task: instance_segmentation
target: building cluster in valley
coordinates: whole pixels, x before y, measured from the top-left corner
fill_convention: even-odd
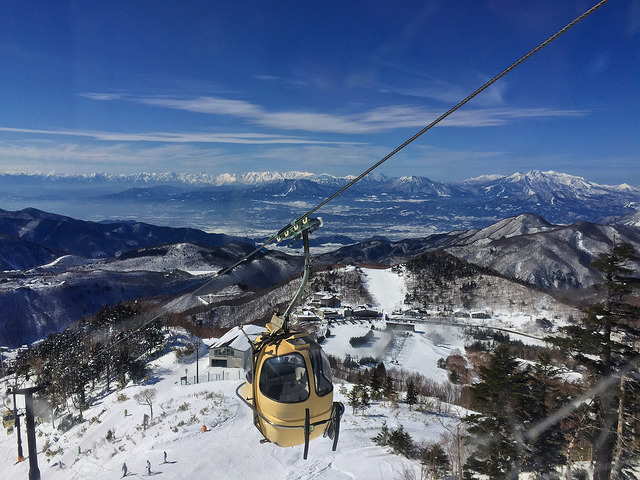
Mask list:
[[[340,298],[334,293],[321,291],[313,294],[307,304],[296,308],[292,316],[293,322],[308,331],[320,342],[330,333],[329,329],[331,324],[349,319],[362,320],[375,319],[381,316],[379,310],[371,305],[362,305],[354,307],[346,306],[341,306]],[[220,338],[213,341],[209,347],[209,366],[214,367],[220,367],[239,368],[243,367],[245,354],[250,348],[250,342],[256,339],[266,328],[255,325],[245,325],[241,327],[234,327]]]

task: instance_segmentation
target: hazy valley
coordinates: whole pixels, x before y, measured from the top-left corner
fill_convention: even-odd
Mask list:
[[[193,290],[211,279],[212,275],[241,258],[256,247],[250,238],[208,233],[190,228],[161,227],[133,221],[95,222],[75,219],[33,209],[0,212],[0,265],[4,271],[0,285],[0,303],[6,315],[0,328],[0,343],[14,346],[36,340],[96,312],[103,306],[140,298],[165,298]],[[554,224],[535,214],[525,213],[498,221],[485,227],[437,233],[393,241],[383,237],[358,242],[349,235],[327,235],[325,226],[312,236],[313,269],[319,272],[340,265],[376,265],[390,267],[436,251],[442,251],[484,269],[502,284],[512,283],[514,288],[527,290],[533,296],[552,293],[568,302],[579,302],[598,277],[590,265],[599,253],[607,252],[615,241],[640,245],[640,228],[621,221],[607,225],[581,221],[566,225]],[[207,285],[205,293],[213,293],[238,284],[243,294],[219,295],[205,310],[219,312],[208,319],[208,326],[228,327],[239,323],[266,319],[274,307],[285,301],[291,288],[280,294],[273,293],[299,275],[301,267],[300,246],[283,247],[267,250],[229,274]],[[485,294],[474,292],[473,308],[480,310],[516,303],[523,292],[506,294],[489,288]],[[434,298],[451,297],[452,283],[432,284]],[[384,229],[367,227],[367,234],[390,232],[397,216],[384,214]],[[582,198],[582,212],[597,210],[578,188],[573,194],[563,193],[563,197]],[[273,189],[287,179],[242,182],[243,188],[253,185]],[[460,293],[448,303],[451,310],[464,307]],[[272,298],[255,308],[256,299],[268,293]],[[619,207],[614,206],[601,214],[611,219]],[[363,226],[370,218],[355,216],[348,228],[362,220]],[[242,315],[234,319],[240,304],[249,302]],[[196,308],[198,301],[193,299],[184,309]],[[273,201],[282,201],[279,193],[271,193]],[[436,195],[452,193],[441,186]],[[620,195],[619,202],[628,201],[627,192]],[[226,302],[236,304],[233,308],[221,306]],[[557,192],[550,197],[555,203],[559,196]],[[475,217],[471,223],[487,221]],[[541,200],[543,193],[536,193],[536,199]]]
[[[42,175],[0,175],[0,204],[4,210],[19,210],[29,207],[91,221],[120,220],[175,227],[190,227],[206,231],[262,239],[333,194],[353,178],[295,172],[283,173],[261,172],[221,176],[162,174],[70,176]],[[502,219],[525,213],[537,214],[554,224],[571,224],[577,221],[599,223],[638,224],[639,187],[626,185],[608,186],[596,184],[583,178],[555,172],[532,171],[508,176],[489,175],[456,183],[447,183],[416,176],[395,178],[372,174],[364,178],[319,212],[326,226],[316,235],[316,243],[342,244],[365,240],[379,234],[393,240],[426,236],[431,234],[486,227]]]

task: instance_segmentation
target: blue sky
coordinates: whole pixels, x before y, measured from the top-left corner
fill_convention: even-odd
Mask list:
[[[588,1],[366,1],[126,1],[91,2],[79,1],[6,1],[0,3],[0,172],[113,173],[164,172],[221,174],[251,171],[304,171],[356,176],[514,61],[597,2]],[[640,81],[639,0],[612,0],[382,166],[380,172],[391,176],[420,175],[447,182],[490,173],[507,174],[535,169],[567,172],[602,184],[640,184]]]

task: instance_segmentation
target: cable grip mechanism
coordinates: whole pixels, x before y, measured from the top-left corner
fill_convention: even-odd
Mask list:
[[[305,215],[293,221],[286,227],[279,231],[276,237],[276,242],[287,241],[291,241],[292,244],[298,241],[301,237],[303,232],[311,233],[313,232],[322,226],[322,218],[315,218]]]

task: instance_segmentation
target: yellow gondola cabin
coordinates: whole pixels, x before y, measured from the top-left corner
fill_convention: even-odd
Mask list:
[[[289,329],[289,313],[300,297],[309,275],[309,257],[308,230],[319,227],[320,222],[316,219],[302,220],[293,231],[301,234],[304,241],[305,263],[302,284],[282,318],[274,315],[265,332],[253,342],[245,360],[246,382],[236,389],[237,396],[253,411],[254,424],[268,442],[287,447],[304,444],[304,458],[307,458],[309,441],[323,435],[333,439],[333,451],[337,445],[340,421],[344,408],[341,402],[333,402],[333,387],[329,362],[321,347],[313,340],[308,332]]]

